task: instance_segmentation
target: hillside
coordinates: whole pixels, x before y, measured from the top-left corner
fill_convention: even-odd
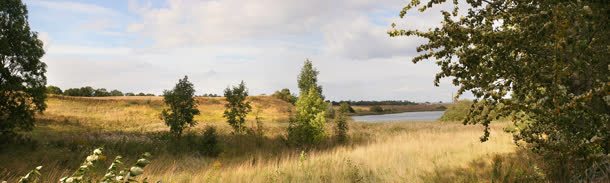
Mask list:
[[[164,106],[162,97],[141,96],[107,97],[79,97],[53,96],[47,100],[48,107],[40,118],[47,121],[74,122],[89,128],[102,129],[114,129],[122,131],[152,131],[165,130],[167,128],[159,116]],[[253,120],[256,111],[260,111],[259,116],[266,122],[275,122],[286,121],[293,106],[287,102],[268,96],[254,96],[247,99],[252,102],[252,111],[248,116],[248,120]],[[225,102],[224,97],[197,97],[198,107],[201,113],[194,118],[199,122],[198,128],[207,123],[215,123],[224,122],[223,114]]]

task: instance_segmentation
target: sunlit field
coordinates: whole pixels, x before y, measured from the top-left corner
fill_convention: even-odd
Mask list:
[[[518,150],[512,142],[512,136],[502,131],[509,123],[499,122],[492,125],[492,136],[488,142],[481,143],[482,128],[478,126],[465,126],[456,122],[402,122],[370,124],[351,122],[350,139],[347,144],[338,144],[333,140],[331,124],[327,124],[328,139],[318,146],[307,149],[301,149],[286,145],[287,116],[292,108],[290,104],[271,97],[249,97],[264,124],[264,137],[260,138],[250,135],[234,135],[222,117],[223,98],[198,98],[199,108],[203,113],[195,118],[199,123],[185,132],[185,136],[180,140],[174,140],[167,135],[168,128],[158,116],[163,104],[160,97],[75,98],[69,97],[53,97],[48,100],[48,108],[40,118],[37,128],[28,134],[33,140],[5,150],[0,158],[0,180],[14,181],[34,167],[43,164],[42,175],[43,181],[54,181],[71,173],[94,148],[102,146],[108,157],[93,170],[94,176],[101,177],[114,155],[122,155],[129,162],[133,162],[143,152],[153,153],[152,163],[146,167],[144,176],[150,180],[166,182],[437,182],[445,179],[456,180],[488,182],[494,175],[509,170],[508,165],[494,171],[491,167],[493,160],[513,154]],[[218,127],[222,152],[218,157],[201,156],[196,145],[203,128],[208,125]],[[253,126],[254,112],[249,115],[247,127]]]

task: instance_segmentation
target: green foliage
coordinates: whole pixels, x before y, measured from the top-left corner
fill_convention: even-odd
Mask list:
[[[291,117],[288,129],[288,138],[291,143],[301,146],[314,145],[319,143],[326,137],[325,128],[327,108],[329,104],[325,102],[321,93],[322,89],[317,83],[317,78],[318,72],[312,65],[311,61],[306,60],[304,65],[298,78],[298,82],[301,93],[296,103],[296,113],[294,117]]]
[[[91,155],[87,156],[85,160],[79,168],[70,176],[61,178],[58,182],[63,183],[85,183],[90,182],[113,183],[137,183],[136,177],[143,174],[144,167],[150,163],[149,159],[151,155],[149,153],[145,153],[136,161],[135,165],[128,169],[120,170],[121,165],[123,164],[121,155],[116,157],[101,180],[94,180],[93,176],[89,174],[89,170],[92,169],[97,162],[106,159],[102,152],[102,148],[96,148]],[[42,166],[38,166],[20,179],[18,183],[29,183],[38,182],[41,172]],[[146,178],[141,183],[147,183]]]
[[[445,111],[439,120],[442,121],[462,121],[467,118],[466,117],[473,103],[472,101],[468,100],[461,100],[449,105],[449,106]]]
[[[44,54],[43,43],[38,37],[37,33],[30,30],[26,6],[19,0],[5,0],[0,5],[0,66],[0,107],[0,138],[9,136],[18,130],[31,131],[34,125],[34,120],[35,113],[44,111],[46,107],[45,101],[46,95],[46,64],[40,60]]]
[[[46,87],[46,90],[47,94],[59,95],[63,94],[63,92],[59,87],[51,85],[50,85]]]
[[[347,113],[355,113],[355,111],[351,106],[349,103],[345,102],[342,102],[338,105],[340,105],[339,110],[344,112]]]
[[[274,97],[290,103],[294,105],[296,103],[297,97],[292,94],[291,93],[289,89],[285,88],[284,89],[277,91],[272,94],[272,97]]]
[[[104,183],[127,183],[138,182],[135,178],[143,174],[145,166],[149,165],[151,156],[149,152],[142,154],[142,156],[137,160],[135,164],[128,169],[120,170],[121,165],[124,163],[121,161],[122,157],[120,156],[115,157],[115,159],[108,169],[101,182]],[[148,180],[145,178],[142,182],[144,183]]]
[[[184,78],[179,80],[175,87],[171,90],[164,91],[164,101],[169,108],[164,109],[161,114],[161,117],[170,128],[170,132],[178,137],[181,136],[183,130],[187,127],[192,127],[198,123],[192,118],[200,113],[197,108],[197,104],[193,97],[195,92],[193,84],[188,81],[188,77],[186,75]]]
[[[474,104],[464,122],[466,124],[482,124],[485,128],[481,141],[487,141],[489,134],[489,123],[493,120],[502,117],[511,117],[517,127],[514,131],[515,141],[524,141],[536,152],[543,155],[550,177],[562,177],[555,181],[567,180],[582,173],[596,162],[607,161],[610,157],[610,94],[608,84],[610,69],[608,59],[610,55],[608,48],[610,36],[608,13],[610,9],[606,1],[557,1],[551,0],[529,1],[488,1],[477,0],[466,2],[471,7],[464,13],[459,13],[456,0],[453,12],[441,11],[444,18],[440,27],[425,31],[419,30],[401,30],[393,29],[388,32],[391,36],[417,36],[427,39],[427,43],[417,47],[417,52],[424,52],[412,61],[433,60],[441,67],[441,72],[436,75],[435,83],[437,86],[441,78],[450,77],[455,85],[459,86],[458,95],[468,91],[476,97]],[[421,6],[419,0],[413,0],[401,11],[400,16],[404,17],[410,9],[418,7],[421,12],[446,1],[433,1]]]
[[[98,88],[100,89],[96,89],[94,92],[94,96],[99,97],[101,97],[110,96],[110,92],[109,92],[104,88]]]
[[[304,66],[303,66],[299,76],[298,77],[298,86],[300,90],[300,95],[302,95],[310,90],[310,88],[315,88],[317,91],[317,93],[322,94],[322,86],[317,85],[317,75],[320,73],[313,66],[312,62],[308,59],[304,62]],[[323,95],[322,98],[324,98]]]
[[[369,109],[369,111],[377,113],[380,113],[384,111],[384,110],[381,106],[377,106],[378,105],[374,106],[371,106]]]
[[[32,170],[24,176],[19,179],[18,183],[33,183],[38,182],[39,178],[41,175],[40,171],[42,168],[42,166],[39,166]]]
[[[246,130],[245,123],[245,119],[248,113],[251,112],[251,106],[249,101],[245,101],[248,95],[248,92],[244,82],[242,81],[238,86],[234,86],[231,90],[229,87],[225,89],[224,94],[227,103],[225,106],[224,116],[229,124],[233,128],[233,132],[239,134],[244,133]]]
[[[124,95],[121,91],[114,89],[116,90],[112,90],[110,93],[110,96],[124,96]]]
[[[200,142],[199,147],[199,153],[206,156],[216,157],[217,156],[221,153],[221,149],[219,145],[218,136],[216,130],[213,126],[210,126],[206,127]]]
[[[335,125],[334,129],[335,133],[335,137],[336,137],[338,142],[343,143],[347,141],[348,139],[348,135],[347,133],[349,129],[348,122],[348,118],[347,114],[349,111],[350,106],[346,104],[348,103],[342,103],[340,107],[336,112],[334,118]]]
[[[297,145],[313,145],[322,141],[325,137],[325,126],[326,120],[325,116],[327,104],[321,97],[316,88],[312,87],[309,91],[300,95],[296,105],[296,112],[295,117],[291,119],[288,129],[288,137],[291,142]]]
[[[100,160],[105,157],[102,154],[102,148],[97,148],[99,149],[95,149],[91,155],[87,156],[85,160],[77,170],[70,176],[61,178],[60,181],[62,183],[73,183],[88,182],[92,182],[91,178],[92,177],[87,174],[91,168],[93,168],[94,164]]]
[[[64,95],[69,96],[76,96],[91,97],[95,96],[95,89],[89,86],[84,86],[86,87],[76,88],[71,88],[67,89],[64,91]]]
[[[130,92],[126,93],[125,92],[125,96],[136,96],[134,93]]]

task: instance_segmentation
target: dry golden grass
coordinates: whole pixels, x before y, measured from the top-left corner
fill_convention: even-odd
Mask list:
[[[192,151],[182,150],[191,148],[188,144],[174,147],[163,136],[168,129],[157,116],[163,105],[161,97],[77,98],[52,97],[48,102],[49,107],[30,136],[38,142],[36,148],[18,147],[0,153],[0,180],[15,180],[33,167],[43,165],[43,180],[52,182],[74,170],[90,150],[104,145],[109,158],[121,153],[129,163],[146,150],[154,154],[152,164],[146,167],[144,176],[153,181],[172,182],[423,182],[431,179],[430,175],[436,171],[468,168],[475,161],[490,162],[495,155],[508,154],[515,151],[511,136],[501,131],[506,123],[492,124],[492,138],[483,144],[478,140],[483,130],[478,126],[466,126],[454,123],[422,122],[380,123],[375,124],[351,123],[350,142],[344,145],[336,144],[331,138],[319,146],[308,151],[305,156],[300,156],[301,150],[286,145],[284,141],[287,117],[291,106],[285,102],[268,97],[253,97],[249,98],[261,111],[266,131],[262,142],[258,142],[251,135],[230,135],[230,127],[222,120],[223,98],[198,98],[202,114],[196,118],[201,122],[196,127],[189,129],[189,133],[199,134],[204,125],[212,125],[218,127],[223,153],[217,158],[203,157]],[[109,162],[92,171],[99,177]],[[329,123],[328,134],[333,134]],[[181,152],[171,152],[175,148]]]
[[[161,180],[165,182],[206,182],[210,180],[214,182],[360,182],[422,182],[425,175],[438,168],[460,168],[465,167],[472,161],[483,158],[491,160],[492,155],[514,152],[515,147],[511,142],[511,136],[502,132],[500,128],[506,124],[494,125],[492,133],[494,134],[489,142],[483,143],[479,142],[478,138],[481,134],[481,128],[452,124],[426,123],[409,123],[375,124],[357,124],[351,135],[359,135],[368,136],[375,139],[365,144],[350,146],[343,146],[325,151],[316,151],[308,153],[303,160],[296,152],[286,155],[277,161],[259,162],[246,161],[240,164],[224,166],[221,160],[214,165],[212,160],[189,158],[178,160],[158,160],[147,168],[147,175],[153,180]],[[176,171],[185,167],[197,167],[184,171]],[[252,157],[259,159],[266,159],[263,157]]]
[[[144,132],[151,131],[161,131],[166,129],[165,123],[158,117],[164,106],[163,97],[143,96],[132,96],[128,97],[50,97],[47,102],[48,108],[41,117],[43,120],[64,121],[74,121],[89,128],[100,129],[102,130]],[[257,96],[248,98],[252,103],[253,111],[260,110],[259,116],[269,122],[286,121],[290,110],[293,108],[290,104],[281,100],[267,96]],[[225,101],[223,97],[198,97],[197,100],[199,104],[198,109],[202,113],[194,118],[201,124],[195,128],[199,128],[209,123],[221,123],[225,121],[223,116]],[[254,120],[254,113],[250,113],[247,118],[250,120]]]

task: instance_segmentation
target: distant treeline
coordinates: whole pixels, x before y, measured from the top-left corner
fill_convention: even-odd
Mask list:
[[[375,101],[353,101],[350,100],[346,101],[332,101],[333,106],[334,105],[338,105],[343,102],[345,102],[353,106],[361,106],[380,105],[417,105],[417,103],[415,102],[410,101],[406,100],[395,100]]]
[[[108,91],[108,90],[104,88],[100,88],[96,89],[90,86],[88,86],[77,88],[70,88],[63,91],[62,90],[62,89],[56,86],[47,86],[47,93],[51,94],[69,96],[93,97],[119,96],[155,96],[154,94],[148,93],[130,93],[132,92],[124,93],[116,89],[114,90]]]
[[[201,95],[201,97],[223,97],[221,95],[215,94],[209,93],[211,94],[204,93],[206,94]]]

